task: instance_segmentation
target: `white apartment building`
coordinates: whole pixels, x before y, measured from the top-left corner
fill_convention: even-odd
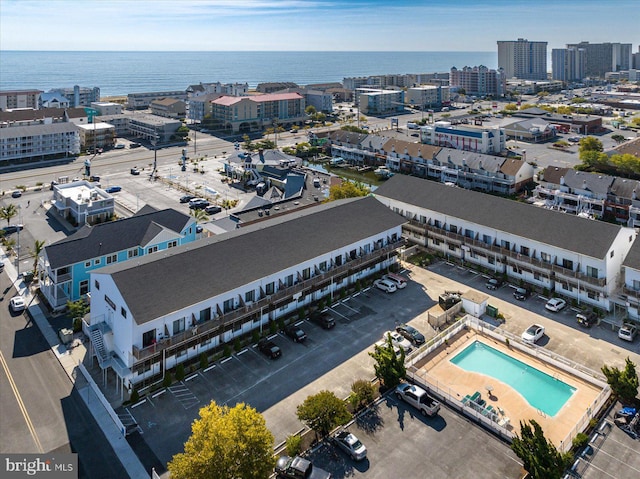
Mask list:
[[[80,138],[77,125],[70,122],[35,124],[27,126],[17,126],[0,128],[0,166],[21,162],[32,162],[76,155],[80,154]]]
[[[27,108],[38,109],[40,96],[43,92],[40,90],[4,90],[0,92],[0,110],[5,111],[15,109],[20,109]]]
[[[498,41],[498,67],[503,69],[507,79],[513,78],[537,80],[543,80],[547,78],[547,42],[535,41],[530,41],[520,38],[516,41]]]
[[[401,227],[405,220],[371,197],[337,201],[254,224],[237,230],[104,268],[91,274],[91,323],[85,325],[102,368],[112,368],[126,387],[156,375],[195,355],[231,343],[237,336],[269,327],[271,322],[325,297],[332,297],[337,291],[395,263],[401,241]]]
[[[437,85],[421,85],[414,87],[408,88],[406,92],[405,99],[406,103],[414,108],[426,109],[450,104],[450,91],[449,87]]]
[[[408,220],[403,229],[407,239],[455,260],[470,264],[517,283],[521,281],[553,294],[559,294],[577,302],[609,310],[621,279],[622,265],[636,238],[635,229],[582,218],[494,196],[403,175],[395,175],[376,190],[375,195],[378,200]]]
[[[486,154],[498,154],[506,148],[506,135],[503,129],[497,127],[493,128],[485,128],[460,125],[453,126],[450,122],[443,121],[439,121],[432,125],[428,125],[421,128],[421,141],[426,144],[451,148]]]
[[[405,107],[404,94],[406,93],[402,90],[385,90],[369,88],[358,88],[356,91],[356,103],[361,113],[368,115],[373,115],[388,114],[403,111]]]

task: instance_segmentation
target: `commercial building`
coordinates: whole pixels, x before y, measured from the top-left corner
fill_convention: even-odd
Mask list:
[[[635,229],[587,219],[525,204],[520,202],[403,175],[394,175],[375,191],[376,198],[394,211],[408,219],[403,228],[405,236],[408,240],[450,258],[491,271],[494,275],[507,277],[516,283],[529,284],[566,297],[579,303],[609,310],[622,275],[622,265],[636,238]]]
[[[15,109],[22,109],[26,108],[37,109],[39,108],[39,100],[40,96],[43,92],[40,90],[0,90],[0,110],[5,111]]]
[[[531,118],[526,120],[521,120],[502,126],[508,138],[533,143],[537,143],[547,141],[557,136],[556,127],[543,118]]]
[[[180,119],[185,118],[186,114],[186,105],[185,101],[171,98],[162,98],[164,99],[153,100],[150,104],[151,113],[158,116],[169,118]]]
[[[434,85],[422,85],[408,88],[405,95],[405,100],[408,105],[412,107],[421,109],[421,110],[449,105],[450,101],[450,89],[448,86]]]
[[[94,224],[109,220],[113,216],[114,210],[114,201],[113,197],[94,184],[84,180],[69,183],[54,185],[51,203],[53,212],[57,214],[73,225],[80,226],[87,224]]]
[[[564,87],[564,82],[557,80],[531,80],[507,79],[506,83],[506,87],[508,91],[524,94],[531,95],[544,91],[548,92],[559,91]]]
[[[110,124],[102,122],[91,123],[93,124],[81,125],[77,125],[80,136],[81,149],[106,148],[111,148],[115,145],[116,137],[116,130],[114,126]]]
[[[107,267],[90,274],[91,314],[89,323],[84,325],[100,365],[105,370],[112,369],[125,388],[162,373],[180,362],[232,342],[238,336],[269,327],[270,323],[322,298],[331,298],[340,290],[395,263],[398,250],[402,245],[401,227],[405,220],[372,197],[336,201],[264,221],[193,243]],[[250,254],[261,249],[269,254]]]
[[[367,115],[383,115],[397,113],[403,111],[405,107],[404,96],[405,92],[402,90],[385,90],[370,88],[358,88],[356,91],[356,103],[361,113]]]
[[[466,66],[460,70],[454,67],[450,71],[450,87],[453,89],[463,89],[467,95],[486,96],[484,95],[499,96],[505,95],[506,75],[502,69],[497,70],[493,70],[481,65],[482,66],[468,67]]]
[[[345,77],[342,82],[345,89],[353,91],[359,88],[367,87],[379,89],[394,88],[405,88],[418,86],[422,84],[437,84],[445,86],[449,84],[449,72],[433,73],[390,74],[380,75],[375,75],[363,77]]]
[[[503,69],[507,78],[513,78],[537,80],[543,80],[547,78],[547,42],[537,41],[530,41],[520,38],[516,41],[498,41],[498,68]]]
[[[237,132],[244,132],[257,131],[274,124],[274,120],[280,125],[286,127],[303,122],[306,118],[304,97],[298,93],[273,93],[269,94],[243,97],[223,96],[212,101],[212,119],[220,124],[221,128]]]
[[[225,95],[221,93],[210,93],[194,96],[190,96],[187,106],[187,118],[195,122],[203,122],[206,117],[212,115],[212,101]]]
[[[604,78],[606,72],[632,69],[632,44],[616,43],[599,43],[579,42],[581,43],[567,45],[567,49],[580,49],[584,50],[586,58],[585,71],[585,77],[589,77]]]
[[[141,257],[194,241],[196,237],[195,230],[195,220],[187,215],[171,209],[159,211],[147,206],[131,217],[119,220],[105,222],[91,226],[87,224],[70,236],[45,247],[39,257],[40,290],[52,309],[57,310],[66,307],[67,301],[75,301],[84,297],[89,293],[89,281],[90,273],[108,265],[134,260]],[[113,204],[113,198],[96,188],[89,190],[90,184],[69,186],[59,185],[54,188],[54,201],[67,204],[78,203],[77,195],[93,194],[107,202]],[[56,209],[59,213],[64,214],[62,209]]]
[[[173,142],[176,131],[183,125],[181,121],[174,119],[164,118],[156,115],[140,114],[136,114],[129,117],[128,126],[129,134],[137,138],[147,141],[152,144],[163,144]]]
[[[76,86],[67,88],[68,87],[51,89],[50,92],[55,93],[59,93],[69,100],[70,106],[75,108],[80,107],[90,107],[92,102],[100,102],[100,87],[81,87],[77,85]]]
[[[476,127],[461,125],[454,125],[450,122],[443,121],[439,121],[434,124],[421,127],[421,141],[426,144],[446,147],[487,154],[497,154],[506,149],[506,135],[503,129],[495,127],[491,128]]]
[[[149,108],[151,102],[155,100],[166,98],[171,98],[186,101],[188,97],[186,91],[176,90],[172,91],[147,92],[137,93],[131,93],[127,95],[127,108],[133,110]]]
[[[0,128],[0,166],[30,162],[35,162],[78,155],[81,150],[78,128],[74,123],[68,122],[47,123]]]
[[[119,103],[107,102],[92,102],[90,107],[97,111],[98,116],[118,115],[122,114],[123,110],[123,106]]]

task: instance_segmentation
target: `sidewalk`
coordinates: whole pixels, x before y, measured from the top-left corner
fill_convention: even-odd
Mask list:
[[[7,274],[14,283],[18,291],[25,296],[29,313],[40,330],[51,349],[77,390],[127,472],[132,479],[150,477],[150,472],[146,471],[124,436],[120,432],[111,418],[99,401],[90,401],[91,389],[84,379],[83,375],[76,370],[78,365],[88,354],[84,343],[77,344],[70,349],[61,344],[54,330],[49,323],[41,306],[38,299],[25,284],[18,276],[12,261],[6,254],[4,250],[0,247],[0,258],[4,263]]]

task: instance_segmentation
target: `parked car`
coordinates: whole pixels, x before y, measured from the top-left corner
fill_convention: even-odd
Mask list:
[[[120,192],[122,188],[119,186],[110,186],[105,189],[105,192],[110,193]]]
[[[636,326],[628,323],[626,323],[618,330],[618,337],[621,339],[632,342],[635,338],[637,334],[638,330]]]
[[[417,346],[421,345],[425,343],[425,338],[423,334],[413,327],[406,324],[402,324],[395,328],[397,332],[407,339],[413,344]]]
[[[4,269],[4,265],[5,266],[4,262],[0,261],[0,271],[1,273]]]
[[[485,285],[487,289],[492,290],[496,290],[502,286],[503,284],[502,280],[496,279],[497,278],[492,278],[487,281]]]
[[[270,358],[275,359],[281,356],[281,349],[272,341],[268,339],[264,338],[258,341],[258,349],[264,354]]]
[[[140,170],[136,167],[130,169],[130,174],[135,176],[140,175]]]
[[[529,291],[525,288],[516,288],[516,289],[513,294],[514,298],[518,300],[522,301],[526,300],[529,296]]]
[[[292,323],[285,327],[284,331],[287,336],[296,342],[304,342],[307,337],[306,333],[297,325]]]
[[[93,175],[89,177],[89,181],[92,182],[99,182],[100,180],[100,176]]]
[[[404,353],[403,350],[392,342],[393,352],[394,350],[395,355],[397,358],[401,358]],[[387,345],[386,337],[384,340],[380,340],[374,344],[374,352],[376,347],[383,349],[387,348],[388,343]]]
[[[129,146],[130,149],[137,148],[141,146],[141,144],[137,143],[131,143]]]
[[[416,408],[425,416],[434,416],[440,410],[440,403],[434,399],[428,396],[427,392],[418,386],[406,383],[402,383],[397,386],[395,391],[396,397],[410,404]]]
[[[534,344],[545,335],[545,328],[542,326],[537,324],[533,324],[523,332],[521,337],[523,342],[530,344]]]
[[[396,291],[397,289],[396,285],[390,281],[385,279],[378,279],[374,281],[374,286],[379,289],[388,293],[392,293]]]
[[[20,231],[24,229],[24,227],[21,223],[16,225],[11,225],[5,226],[2,228],[5,234],[11,234]]]
[[[587,311],[582,313],[578,313],[576,316],[576,320],[579,325],[588,328],[597,323],[597,315],[592,311]]]
[[[552,312],[556,312],[560,311],[566,306],[566,302],[564,299],[558,298],[550,298],[545,305],[546,309]]]
[[[322,312],[316,312],[312,313],[311,318],[310,316],[311,321],[319,325],[325,329],[332,329],[336,323],[334,317],[327,311]]]
[[[11,193],[12,198],[20,198],[22,196],[22,192],[19,190],[16,190]]]
[[[179,199],[180,203],[187,203],[196,197],[193,195],[184,195]]]
[[[20,295],[16,296],[14,296],[10,301],[10,308],[12,312],[16,313],[24,311],[26,308],[26,302],[24,297]]]
[[[223,209],[219,206],[215,205],[211,205],[204,208],[204,209],[207,214],[216,214],[221,212],[222,210]]]
[[[367,449],[355,435],[347,431],[341,431],[330,438],[331,442],[350,456],[353,460],[358,461],[365,459],[367,453]]]
[[[395,331],[388,331],[383,334],[383,341],[387,341],[386,340],[389,334],[391,337],[392,344],[401,348],[405,351],[405,355],[406,354],[410,353],[413,349],[411,342],[402,336],[402,335]]]
[[[276,461],[275,471],[277,476],[281,478],[292,479],[331,479],[331,474],[328,472],[318,467],[314,466],[310,461],[299,456],[296,456],[292,458],[288,456],[282,456]]]
[[[210,201],[203,199],[194,199],[189,202],[189,208],[192,209],[203,209],[210,205]]]
[[[196,225],[196,227],[195,232],[197,233],[201,233],[203,232],[203,228],[202,225]]]
[[[383,279],[387,280],[395,284],[397,288],[398,289],[402,289],[406,287],[407,285],[407,280],[403,277],[399,275],[391,273],[390,273],[383,276]]]

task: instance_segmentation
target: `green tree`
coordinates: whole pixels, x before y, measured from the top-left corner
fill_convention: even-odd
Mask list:
[[[82,318],[89,312],[90,308],[88,304],[84,300],[80,299],[75,301],[67,301],[66,305],[68,313],[71,318]]]
[[[39,256],[43,250],[45,245],[45,241],[41,240],[35,240],[34,245],[33,252],[35,257],[34,260],[33,271],[34,277],[37,276],[38,272],[38,262]]]
[[[587,150],[580,153],[580,159],[582,162],[582,169],[597,169],[601,166],[606,165],[609,161],[609,157],[605,153],[594,150]]]
[[[248,134],[244,134],[243,137],[243,141],[244,141],[243,145],[244,149],[251,152],[253,147],[251,139]]]
[[[628,357],[625,360],[625,369],[622,371],[615,367],[609,367],[605,365],[601,368],[613,393],[616,396],[624,402],[630,403],[637,397],[638,392],[639,381],[635,365]]]
[[[382,382],[385,387],[389,389],[397,386],[406,374],[406,369],[404,363],[405,355],[404,350],[400,347],[400,356],[396,355],[394,346],[393,346],[390,335],[388,335],[383,346],[375,345],[373,352],[368,353],[376,362],[374,368],[376,377]]]
[[[176,130],[175,135],[178,138],[184,141],[187,139],[189,134],[190,130],[187,126],[183,124]]]
[[[595,151],[602,152],[604,148],[602,142],[596,138],[591,136],[588,136],[581,139],[579,143],[579,151],[581,154],[585,151]]]
[[[557,108],[557,113],[560,114],[571,114],[574,112],[574,108],[570,106],[562,105]]]
[[[621,172],[629,175],[634,174],[640,174],[640,158],[628,153],[624,154],[614,154],[609,158],[609,162],[617,168]]]
[[[619,144],[625,141],[625,137],[623,135],[619,134],[615,134],[611,136],[611,138],[612,140]]]
[[[504,109],[508,111],[517,111],[518,109],[517,105],[513,103],[508,103],[510,104],[505,105]]]
[[[571,99],[571,103],[574,104],[578,104],[587,102],[587,100],[585,98],[581,97],[575,97]]]
[[[308,105],[305,109],[305,113],[310,117],[316,114],[317,112],[316,108],[312,105]]]
[[[304,423],[322,437],[328,435],[330,431],[336,427],[347,423],[351,417],[344,402],[340,399],[332,392],[324,390],[316,394],[306,398],[304,402],[297,407],[297,418]]]
[[[370,189],[362,184],[358,182],[353,182],[348,180],[344,180],[340,185],[335,185],[330,187],[329,197],[329,201],[332,201],[340,199],[364,196],[368,195],[370,193]]]
[[[350,396],[350,400],[355,410],[357,410],[366,405],[372,402],[375,397],[375,388],[371,382],[363,379],[359,379],[352,383],[351,388],[352,392]]]
[[[214,401],[199,410],[199,417],[192,423],[192,434],[185,444],[183,453],[175,454],[167,466],[172,478],[177,479],[267,479],[271,474],[276,461],[273,453],[274,437],[267,427],[263,416],[253,408],[241,402],[232,408],[217,405]]]
[[[7,224],[8,226],[11,220],[11,219],[18,215],[18,211],[17,207],[13,204],[9,204],[0,208],[0,218],[7,220]]]
[[[192,216],[193,216],[197,223],[203,222],[208,220],[209,218],[208,214],[203,210],[205,209],[192,209],[191,212]]]
[[[511,448],[523,462],[523,467],[529,474],[532,479],[560,479],[564,471],[572,462],[572,458],[570,454],[561,454],[552,443],[546,439],[541,427],[535,420],[531,420],[530,423],[520,421],[520,436],[516,435],[512,441]]]
[[[524,110],[536,107],[536,105],[527,103],[525,103],[520,106],[520,110]]]

